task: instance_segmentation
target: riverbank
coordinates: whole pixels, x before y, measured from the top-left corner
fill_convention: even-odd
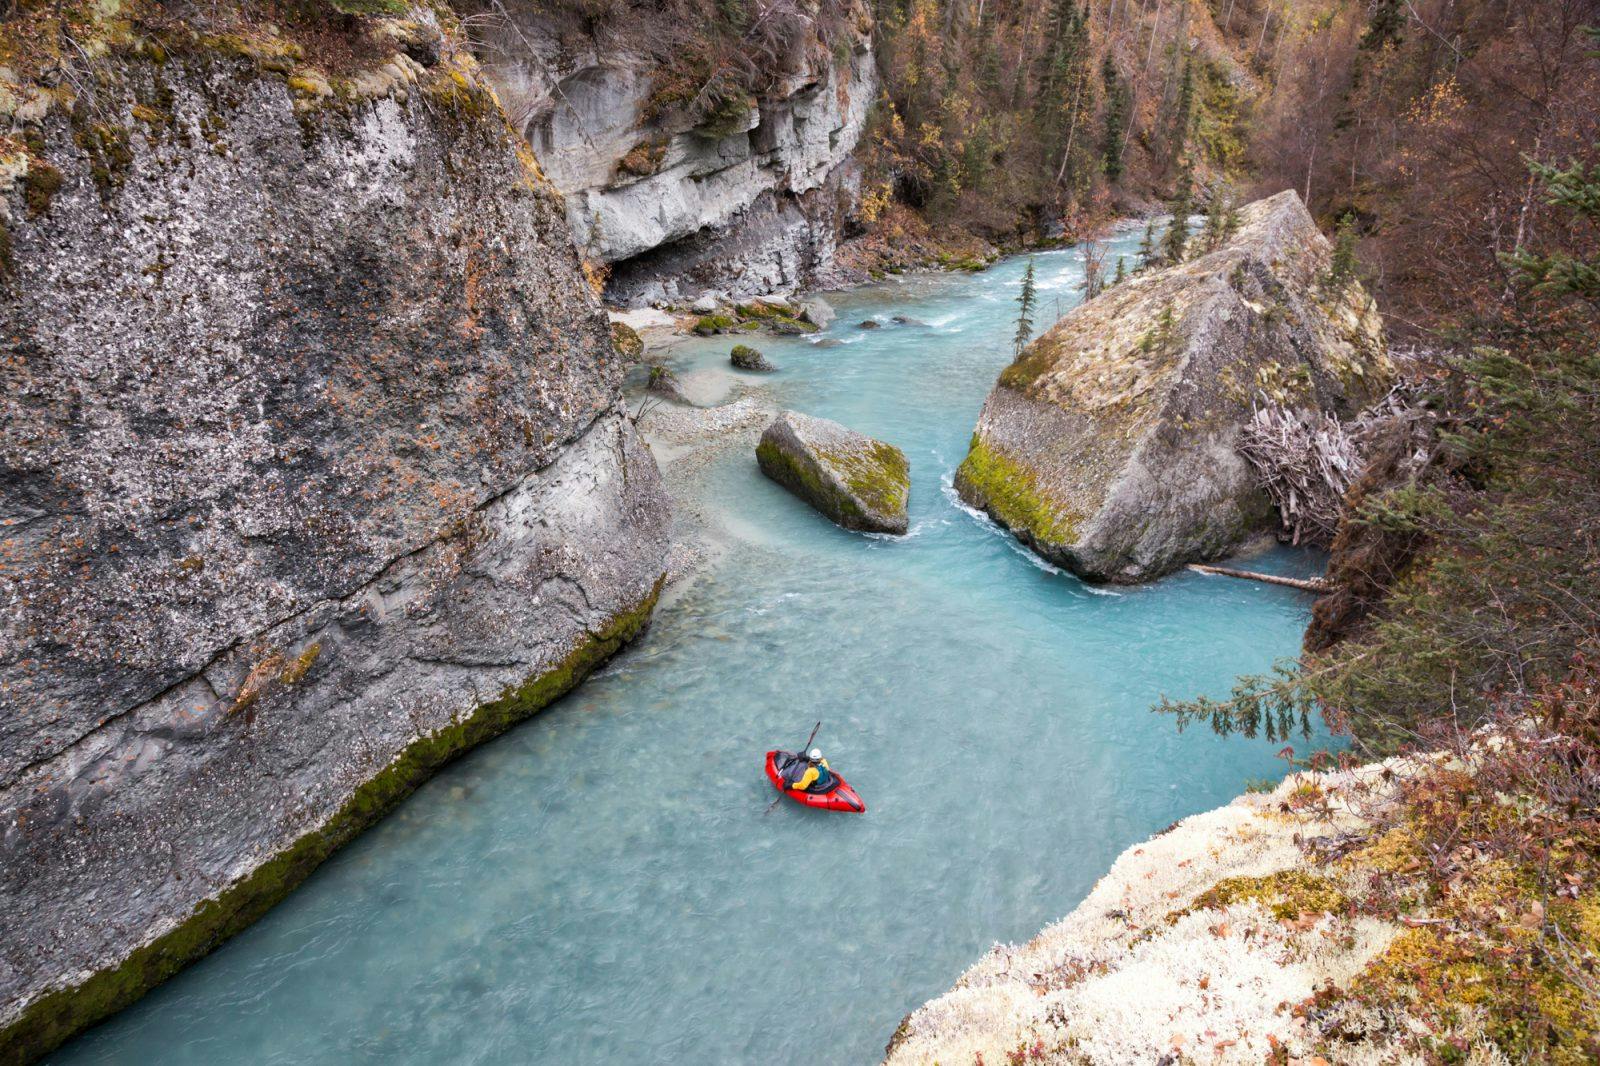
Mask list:
[[[1293,774],[1273,790],[1188,818],[1125,852],[1075,911],[1022,946],[998,945],[945,993],[906,1017],[886,1048],[889,1066],[939,1062],[1116,1064],[1133,1061],[1244,1063],[1544,1062],[1582,1064],[1600,1057],[1600,1028],[1593,1010],[1594,975],[1600,964],[1600,842],[1593,820],[1573,816],[1569,799],[1592,781],[1593,746],[1548,730],[1540,715],[1466,737],[1454,748],[1334,772]],[[1592,672],[1539,698],[1540,710],[1593,720],[1597,706]]]
[[[1330,868],[1315,864],[1301,847],[1303,841],[1359,837],[1372,827],[1363,810],[1376,799],[1373,787],[1395,768],[1387,763],[1334,774],[1294,774],[1268,793],[1247,793],[1225,807],[1192,816],[1124,852],[1073,913],[1021,946],[998,945],[960,978],[953,989],[909,1014],[889,1043],[887,1061],[894,1066],[936,1062],[1019,1061],[1118,1063],[1164,1059],[1257,1063],[1283,1053],[1295,1059],[1313,1054],[1304,1011],[1319,990],[1345,986],[1393,943],[1402,927],[1370,916],[1344,913],[1347,896],[1370,870],[1358,861]]]

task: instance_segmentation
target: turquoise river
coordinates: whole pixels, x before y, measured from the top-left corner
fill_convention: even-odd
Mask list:
[[[1010,259],[982,273],[906,277],[829,296],[840,317],[822,337],[756,340],[780,372],[760,377],[727,369],[728,338],[684,341],[668,357],[692,394],[710,401],[748,389],[767,402],[835,419],[903,447],[912,464],[911,535],[891,541],[843,532],[761,477],[743,442],[701,463],[682,505],[717,544],[696,576],[666,598],[647,637],[561,702],[448,768],[244,934],[54,1056],[54,1063],[873,1063],[905,1013],[945,988],[993,942],[1025,939],[1072,908],[1123,849],[1188,814],[1226,803],[1254,780],[1283,773],[1273,744],[1176,729],[1148,708],[1161,695],[1224,694],[1234,678],[1296,652],[1310,597],[1292,590],[1186,572],[1140,588],[1096,589],[1041,565],[1002,532],[961,507],[948,488],[987,390],[1008,358],[1024,259]],[[770,806],[761,753],[798,744],[821,718],[820,746],[869,804],[862,818]],[[1042,325],[1078,301],[1083,256],[1073,249],[1037,255]],[[1276,548],[1249,565],[1301,576],[1318,570],[1319,556]]]

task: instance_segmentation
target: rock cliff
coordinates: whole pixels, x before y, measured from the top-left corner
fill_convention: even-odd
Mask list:
[[[128,2],[34,9],[5,26],[0,267],[0,861],[0,1060],[29,1059],[138,995],[252,920],[441,763],[553,700],[645,626],[664,570],[669,515],[653,460],[620,408],[620,370],[603,313],[581,273],[561,206],[447,17],[423,7],[396,18],[348,15],[318,4],[295,16],[216,4],[180,23],[165,6]]]
[[[1128,582],[1154,578],[1187,562],[1226,555],[1251,534],[1272,528],[1270,502],[1235,443],[1257,402],[1350,414],[1380,394],[1392,375],[1375,306],[1357,282],[1326,286],[1331,248],[1292,190],[1245,207],[1237,231],[1213,251],[1165,269],[1142,272],[1070,312],[1005,370],[986,402],[955,485],[966,501],[989,512],[1041,555],[1090,579]]]
[[[778,54],[756,60],[770,80],[761,92],[729,95],[709,113],[704,101],[716,76],[715,63],[659,54],[667,28],[652,34],[652,16],[637,12],[611,31],[563,27],[555,16],[525,5],[513,5],[510,19],[486,31],[490,70],[550,179],[566,198],[568,218],[581,251],[610,268],[608,297],[623,303],[686,302],[708,291],[737,299],[799,288],[829,267],[843,221],[858,192],[859,177],[852,156],[876,93],[876,69],[870,45],[870,17],[862,10],[851,10],[832,49],[819,47],[817,26],[833,16],[814,10],[781,36]]]

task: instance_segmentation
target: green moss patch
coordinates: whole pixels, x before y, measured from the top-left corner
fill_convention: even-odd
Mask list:
[[[342,14],[359,16],[366,15],[381,15],[396,16],[406,14],[409,6],[402,0],[322,0],[332,9]]]
[[[722,332],[731,330],[737,327],[738,322],[730,316],[719,314],[713,314],[700,317],[692,330],[697,334],[707,336]]]
[[[853,453],[846,455],[827,454],[823,457],[841,473],[849,490],[871,508],[883,514],[898,514],[906,509],[910,484],[908,459],[897,447],[874,440],[867,454]]]
[[[851,526],[862,521],[866,514],[854,500],[825,481],[810,464],[794,456],[770,441],[763,439],[757,445],[757,459],[763,472],[818,508],[841,525]]]
[[[1229,878],[1219,882],[1196,899],[1190,910],[1220,908],[1244,902],[1258,902],[1280,920],[1291,920],[1307,915],[1344,912],[1348,905],[1348,898],[1332,880],[1303,870],[1290,869],[1263,876]]]
[[[134,160],[127,129],[102,122],[91,122],[74,128],[74,142],[88,155],[91,176],[104,196],[121,184]]]
[[[55,195],[63,185],[64,179],[59,169],[41,159],[31,159],[29,163],[28,169],[23,179],[25,200],[30,217],[46,214]]]
[[[869,440],[865,448],[825,452],[818,450],[814,455],[793,453],[765,436],[757,446],[757,458],[763,472],[846,529],[902,532],[909,489],[909,463],[901,451],[889,444]]]
[[[1058,353],[1057,345],[1047,337],[1040,337],[1031,344],[1010,364],[999,374],[999,383],[1019,391],[1024,391],[1055,365]]]
[[[622,322],[614,322],[609,326],[614,349],[618,355],[627,360],[636,360],[642,357],[645,348],[644,341],[636,330]]]
[[[221,895],[201,903],[179,927],[133,953],[118,966],[97,973],[79,985],[48,994],[31,1005],[16,1022],[0,1034],[0,1062],[26,1062],[36,1060],[84,1028],[137,1000],[148,990],[244,929],[289,893],[323,861],[412,792],[447,763],[473,747],[495,737],[571,690],[593,669],[642,632],[655,605],[664,579],[659,579],[641,603],[616,615],[607,625],[584,636],[560,663],[445,727],[411,742],[391,763],[373,776],[320,828],[304,836]],[[309,669],[319,645],[302,657]]]
[[[974,434],[968,455],[956,472],[957,486],[975,498],[976,503],[1013,531],[1026,531],[1038,542],[1056,545],[1072,544],[1077,538],[1078,517],[1048,498],[1040,488],[1035,474],[1025,466],[986,444],[979,435]]]

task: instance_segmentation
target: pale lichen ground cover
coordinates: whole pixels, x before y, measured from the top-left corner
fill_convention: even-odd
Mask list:
[[[1270,794],[1248,794],[1226,807],[1194,816],[1123,854],[1076,911],[1023,946],[999,945],[965,974],[953,990],[910,1014],[890,1047],[891,1064],[1030,1061],[1112,1063],[1170,1061],[1259,1063],[1277,1052],[1314,1061],[1303,1009],[1320,987],[1344,987],[1384,952],[1402,928],[1381,918],[1320,910],[1340,897],[1340,883],[1361,876],[1349,867],[1314,866],[1300,846],[1305,839],[1361,832],[1369,825],[1353,796],[1367,802],[1382,765],[1339,773],[1295,775]],[[1351,1044],[1343,1061],[1401,1061],[1391,1048]],[[1296,797],[1316,790],[1316,811],[1296,812]]]

